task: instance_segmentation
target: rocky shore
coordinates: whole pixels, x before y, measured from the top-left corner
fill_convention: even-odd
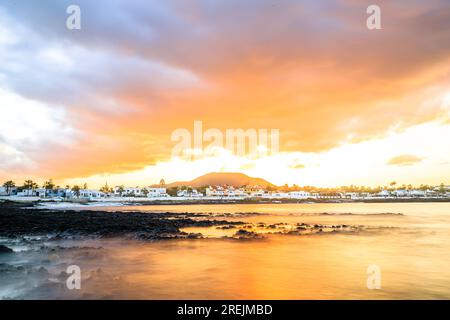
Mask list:
[[[301,223],[294,224],[282,223],[275,223],[271,224],[240,221],[236,219],[252,216],[264,215],[256,212],[238,213],[192,213],[121,211],[110,212],[99,209],[74,210],[70,209],[38,209],[37,206],[10,202],[0,204],[0,237],[12,239],[17,238],[24,240],[31,238],[35,238],[51,240],[72,239],[79,237],[100,238],[115,237],[144,240],[181,239],[196,239],[210,237],[201,233],[208,228],[224,231],[222,235],[218,234],[214,237],[239,240],[250,239],[263,239],[269,235],[312,235],[316,234],[357,232],[366,229],[362,226],[305,224]],[[0,248],[3,252],[7,252],[9,248]]]
[[[192,227],[202,227],[228,225],[238,225],[243,223],[238,221],[233,221],[202,219],[193,219],[196,214],[160,213],[126,212],[111,212],[88,210],[59,210],[35,209],[28,205],[13,203],[2,203],[0,207],[0,237],[12,238],[26,236],[50,236],[55,239],[79,236],[106,237],[128,236],[136,238],[149,239],[181,238],[196,237],[196,235],[180,231],[181,228]]]

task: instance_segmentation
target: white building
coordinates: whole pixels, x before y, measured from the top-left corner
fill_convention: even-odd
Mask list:
[[[409,196],[409,192],[406,190],[403,189],[393,190],[393,195],[397,197],[407,197]]]
[[[290,198],[290,194],[289,193],[281,192],[273,192],[269,193],[264,193],[262,197],[264,198],[275,199],[285,199]]]
[[[22,197],[36,197],[45,198],[46,196],[46,190],[43,188],[38,188],[34,189],[26,189],[17,193],[17,196]]]
[[[390,192],[387,190],[384,190],[380,191],[378,194],[377,192],[377,196],[386,198],[391,196]]]
[[[125,187],[116,186],[114,189],[114,196],[120,196],[129,197],[138,196],[136,197],[144,196],[144,193],[142,189],[138,187]]]
[[[107,197],[106,196],[106,194],[102,192],[95,190],[87,190],[83,189],[79,191],[79,198],[93,200],[103,198]],[[72,194],[75,196],[76,198],[76,194]]]
[[[296,199],[304,199],[311,198],[311,194],[309,192],[303,191],[292,191],[290,192],[289,193],[289,198]]]
[[[166,188],[161,188],[163,187],[158,188],[154,188],[150,187],[145,189],[148,191],[147,197],[153,198],[157,197],[155,198],[165,197],[169,197],[169,195],[167,193]]]
[[[234,190],[229,193],[228,192],[228,196],[237,197],[248,197],[248,195],[245,191],[240,189],[235,189],[237,190]]]
[[[360,198],[360,194],[356,192],[345,192],[344,195],[345,198],[348,199],[356,199]]]
[[[250,193],[250,197],[257,198],[262,198],[267,196],[268,194],[263,190],[261,189],[257,191],[253,191]]]
[[[413,197],[425,197],[426,195],[426,191],[422,190],[411,190],[410,192],[410,196]]]
[[[205,190],[207,198],[208,197],[224,197],[225,195],[225,190],[221,187],[219,186],[214,188],[210,186]]]
[[[231,186],[225,187],[218,186],[214,187],[210,186],[206,189],[206,196],[209,197],[218,197],[222,198],[225,197],[234,198],[238,197],[241,198],[248,197],[248,194],[242,189],[237,189]]]
[[[123,195],[126,196],[133,196],[138,197],[145,196],[145,193],[142,188],[136,187],[128,187],[124,189],[124,191]]]
[[[192,189],[192,191],[188,191],[187,189],[183,190],[178,191],[177,195],[178,197],[182,197],[197,198],[205,196],[200,192],[199,193],[196,189]]]

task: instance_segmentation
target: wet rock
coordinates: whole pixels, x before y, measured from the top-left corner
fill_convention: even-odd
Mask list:
[[[13,253],[14,251],[10,248],[6,246],[2,245],[0,245],[0,254],[4,254]]]
[[[189,239],[199,239],[203,238],[203,235],[200,233],[189,233],[187,237]]]
[[[244,225],[244,222],[238,221],[214,220],[197,220],[197,214],[189,213],[154,213],[150,214],[143,212],[108,212],[97,210],[64,211],[52,210],[30,210],[23,207],[19,207],[0,205],[0,236],[10,237],[15,236],[44,236],[47,240],[70,239],[86,236],[98,238],[121,236],[146,240],[172,239],[178,237],[185,238],[186,236],[180,229],[187,227],[227,226]],[[50,253],[57,253],[61,248],[42,248]]]
[[[36,273],[39,275],[44,276],[48,276],[49,274],[48,270],[44,267],[41,266],[41,267],[36,270]]]
[[[248,231],[243,229],[239,229],[233,236],[239,239],[255,239],[263,237],[261,235],[257,233],[252,231]]]
[[[57,276],[57,279],[61,281],[65,281],[70,275],[65,271],[61,271]]]
[[[224,226],[219,226],[215,229],[220,229],[224,230],[237,228],[235,226],[231,225],[226,225]]]

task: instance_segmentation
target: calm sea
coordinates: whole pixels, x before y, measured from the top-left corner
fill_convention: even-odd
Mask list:
[[[364,230],[350,233],[342,232],[307,235],[268,235],[262,240],[244,240],[222,239],[232,230],[220,230],[216,228],[191,228],[184,231],[202,233],[207,239],[148,241],[116,239],[98,240],[24,241],[0,240],[17,251],[14,255],[0,255],[0,299],[13,298],[61,299],[68,298],[99,299],[397,299],[450,299],[450,203],[356,203],[351,204],[270,204],[133,206],[103,207],[110,211],[183,212],[212,213],[207,218],[234,220],[256,223],[297,223],[364,226]],[[70,265],[79,265],[82,275],[81,290],[68,290],[64,283],[68,275],[63,272]],[[369,265],[379,269],[380,289],[368,289],[367,282]],[[221,213],[232,214],[224,218]],[[248,215],[241,213],[260,213]]]

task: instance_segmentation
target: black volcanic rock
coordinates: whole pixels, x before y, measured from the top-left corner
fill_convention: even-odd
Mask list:
[[[248,231],[243,229],[239,229],[234,235],[237,239],[255,239],[262,238],[262,235],[252,231]]]
[[[4,246],[5,245],[0,245],[0,254],[11,253],[13,253],[13,250],[8,247]]]
[[[162,239],[182,236],[181,228],[193,226],[202,227],[243,224],[242,222],[218,220],[197,220],[193,214],[164,213],[128,212],[108,212],[96,210],[83,210],[79,211],[71,210],[42,210],[1,204],[0,209],[0,236],[13,238],[27,235],[50,236],[54,239],[61,239],[76,236],[110,237],[115,236],[134,236],[147,239]]]

